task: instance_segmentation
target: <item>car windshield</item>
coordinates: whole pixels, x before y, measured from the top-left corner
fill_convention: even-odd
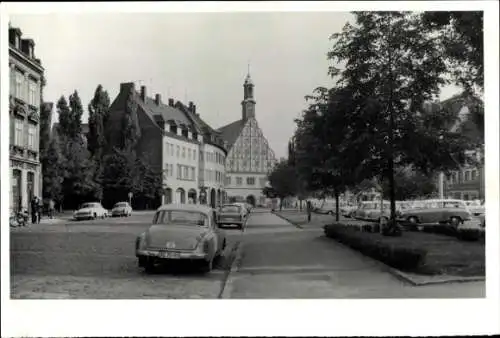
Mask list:
[[[86,203],[81,206],[82,210],[84,208],[96,208],[100,205],[97,203]]]
[[[224,206],[221,208],[221,212],[234,213],[239,213],[240,211],[240,207],[236,205],[226,205],[228,206]]]
[[[116,203],[114,206],[114,208],[121,207],[126,207],[127,205],[127,203],[125,202],[119,202],[121,203]]]
[[[173,210],[159,210],[155,215],[153,222],[153,224],[169,225],[173,224],[180,225],[204,226],[208,226],[208,217],[204,214],[200,212],[193,211]]]
[[[464,204],[463,204],[459,202],[444,202],[444,208],[464,208]]]

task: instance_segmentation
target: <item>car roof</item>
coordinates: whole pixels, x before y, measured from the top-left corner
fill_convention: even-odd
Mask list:
[[[164,210],[170,210],[189,211],[207,213],[213,212],[213,208],[210,207],[205,205],[193,204],[164,204],[157,209],[157,211]]]

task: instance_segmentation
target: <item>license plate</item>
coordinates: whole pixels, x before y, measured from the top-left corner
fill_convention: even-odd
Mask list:
[[[176,259],[180,258],[180,254],[176,252],[171,252],[161,251],[159,252],[159,256],[160,258],[171,259]]]

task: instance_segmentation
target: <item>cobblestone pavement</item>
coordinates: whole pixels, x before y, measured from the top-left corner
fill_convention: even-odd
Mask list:
[[[91,299],[178,298],[218,298],[227,274],[225,272],[230,264],[232,251],[242,235],[240,231],[228,229],[228,246],[212,273],[204,274],[193,266],[164,268],[153,274],[147,274],[137,267],[137,261],[134,253],[135,237],[146,229],[153,213],[145,213],[126,218],[113,218],[102,220],[30,225],[27,227],[11,229],[10,240],[11,298],[28,298],[32,299],[49,298]]]

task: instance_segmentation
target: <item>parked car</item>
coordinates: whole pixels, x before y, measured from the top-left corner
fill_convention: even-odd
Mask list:
[[[380,201],[363,201],[358,208],[353,214],[353,217],[360,220],[371,221],[376,221],[380,223],[384,223],[388,221],[390,217],[390,202],[384,200],[382,206]]]
[[[244,229],[246,222],[247,216],[246,212],[242,206],[237,204],[227,204],[222,206],[219,210],[218,215],[218,222],[220,226],[236,224],[240,230]]]
[[[226,237],[224,231],[220,229],[216,221],[216,211],[208,206],[192,204],[167,204],[158,208],[148,229],[137,237],[135,250],[139,267],[143,267],[148,272],[152,271],[157,264],[167,261],[187,261],[200,263],[205,272],[210,272],[213,267],[214,260],[221,255],[226,245]]]
[[[108,217],[108,210],[102,207],[101,203],[97,202],[88,202],[90,203],[85,203],[80,206],[78,210],[75,211],[73,216],[75,220],[90,219],[104,218]]]
[[[354,211],[357,210],[358,207],[355,205],[349,204],[347,204],[341,208],[341,215],[348,218],[351,218]]]
[[[433,224],[437,223],[442,224],[447,223],[457,227],[465,221],[470,220],[472,215],[463,200],[441,199],[434,199],[436,200],[419,201],[419,204],[414,204],[413,208],[402,211],[400,217],[411,225],[422,224]]]
[[[128,202],[119,202],[114,205],[112,211],[111,209],[111,213],[112,217],[127,217],[132,215],[132,208],[129,204]]]
[[[246,217],[248,216],[250,212],[246,204],[247,203],[240,202],[236,202],[231,204],[236,205],[237,205],[241,207],[243,210],[245,214],[245,218]]]
[[[485,210],[484,201],[482,202],[478,200],[473,200],[471,201],[465,201],[465,203],[471,213],[475,216],[479,216],[485,213]]]

